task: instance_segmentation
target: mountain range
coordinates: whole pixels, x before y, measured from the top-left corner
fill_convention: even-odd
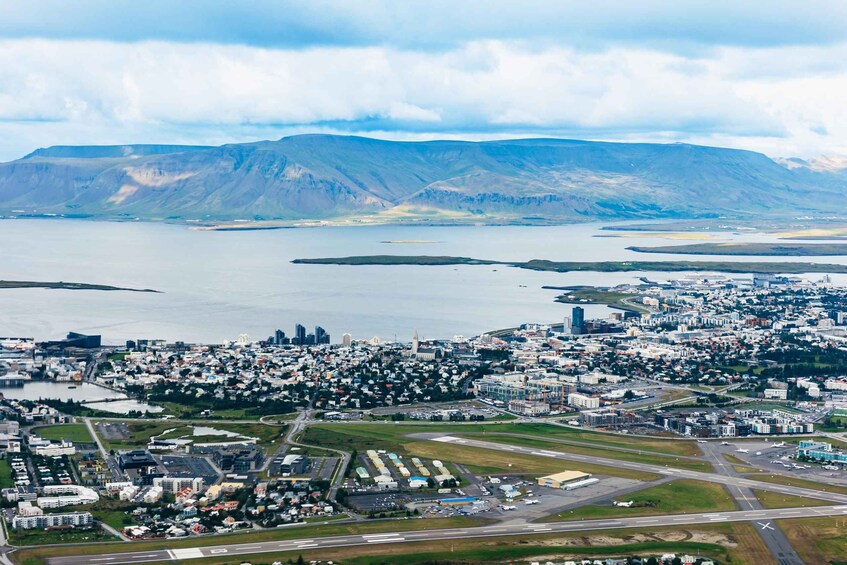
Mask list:
[[[7,216],[50,214],[87,217],[228,221],[238,219],[280,221],[362,218],[403,221],[555,222],[593,219],[694,218],[840,214],[847,211],[847,159],[775,159],[750,151],[683,144],[615,143],[552,139],[527,139],[481,142],[446,141],[400,142],[349,136],[299,135],[276,140],[214,147],[159,145],[95,146],[58,146],[37,150],[20,159],[0,164],[0,214]]]

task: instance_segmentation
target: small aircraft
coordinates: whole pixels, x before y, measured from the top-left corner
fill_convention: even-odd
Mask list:
[[[786,447],[784,446],[786,446],[785,442],[779,442],[781,443],[774,444],[770,447],[776,448]]]
[[[729,446],[730,444],[729,442],[723,441],[721,443],[722,446]]]
[[[505,511],[516,510],[516,506],[512,505],[503,505],[501,508]]]
[[[703,440],[697,440],[697,444],[698,443],[704,444],[708,442],[704,440]]]
[[[627,508],[632,506],[634,501],[629,500],[631,501],[613,501],[613,505],[617,507],[627,507]]]
[[[539,500],[535,499],[527,499],[526,501],[525,499],[525,504],[530,505],[538,504],[539,502]]]
[[[747,449],[740,449],[740,448],[736,450],[736,452],[743,453],[749,453],[749,450]]]

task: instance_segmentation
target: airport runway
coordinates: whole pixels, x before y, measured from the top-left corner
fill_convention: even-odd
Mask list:
[[[540,457],[546,457],[568,461],[596,464],[664,475],[682,479],[698,480],[774,492],[847,504],[847,494],[831,493],[812,489],[783,485],[739,477],[728,476],[717,473],[709,473],[612,459],[561,452],[465,438],[433,433],[416,433],[406,437],[461,445]]]
[[[95,555],[67,556],[48,558],[49,565],[113,565],[208,558],[239,558],[252,554],[288,552],[300,552],[309,550],[358,546],[509,536],[577,532],[583,531],[694,525],[746,521],[766,522],[779,519],[833,516],[847,516],[847,505],[821,507],[722,512],[551,523],[504,523],[482,527],[400,532],[394,532],[299,539],[293,540],[221,545],[217,546]]]

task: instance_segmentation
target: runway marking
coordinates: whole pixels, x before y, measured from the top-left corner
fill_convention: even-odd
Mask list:
[[[221,549],[211,549],[210,552],[212,554],[223,554],[228,553],[228,549],[224,548],[219,548]]]
[[[761,527],[763,531],[766,530],[770,530],[775,531],[775,528],[772,527],[770,522],[766,522],[768,523],[758,523]]]
[[[406,538],[400,537],[395,538],[370,539],[366,540],[369,543],[387,543],[404,542]]]
[[[91,561],[110,561],[115,559],[115,557],[107,557],[103,558],[91,559]]]
[[[204,556],[203,552],[198,548],[185,548],[181,549],[168,550],[172,555],[172,559],[185,559],[200,558]]]
[[[399,533],[387,533],[383,534],[378,534],[362,535],[361,537],[365,539],[370,539],[374,538],[374,539],[390,537],[396,537],[400,535]]]
[[[433,438],[432,441],[441,442],[453,442],[458,440],[459,439],[453,436],[442,436],[437,438]]]

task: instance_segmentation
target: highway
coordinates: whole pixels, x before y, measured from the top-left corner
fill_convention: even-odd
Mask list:
[[[662,466],[631,462],[594,456],[581,455],[528,447],[457,437],[434,433],[417,433],[408,435],[408,437],[480,448],[570,461],[602,465],[671,476],[681,479],[699,480],[747,488],[763,490],[847,504],[847,495],[827,492],[812,489],[790,486],[739,477],[674,468]]]
[[[65,556],[48,558],[49,565],[112,565],[210,558],[239,558],[252,554],[290,552],[302,552],[307,550],[403,543],[541,534],[546,534],[664,526],[684,526],[696,524],[712,524],[745,521],[766,522],[779,519],[836,516],[847,516],[847,505],[817,507],[704,513],[551,523],[536,523],[512,522],[474,528],[461,528],[415,531],[392,532],[297,539],[188,548],[93,555]]]

